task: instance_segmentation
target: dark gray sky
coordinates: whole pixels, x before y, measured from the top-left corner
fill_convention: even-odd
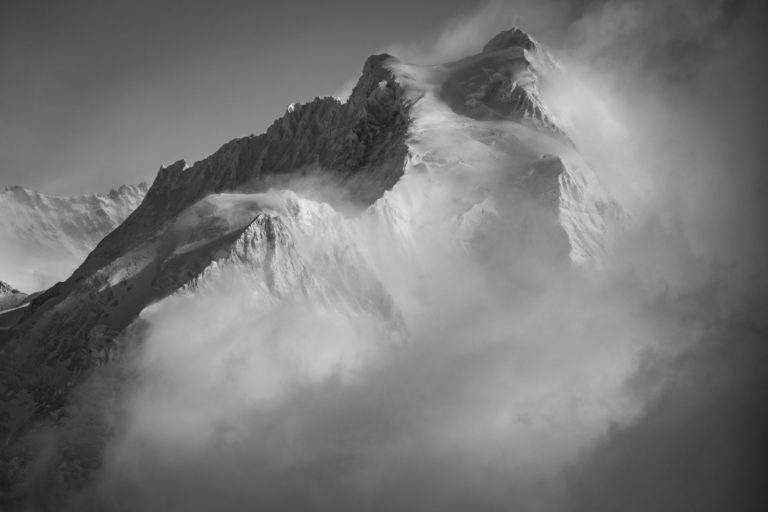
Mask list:
[[[104,191],[115,185],[153,179],[159,166],[183,158],[195,162],[234,137],[263,131],[292,102],[310,100],[317,95],[330,95],[359,74],[365,58],[394,44],[434,39],[444,24],[479,7],[480,0],[392,0],[371,2],[355,0],[291,1],[183,1],[163,0],[42,2],[33,0],[1,0],[0,5],[0,187],[17,184],[59,195]]]

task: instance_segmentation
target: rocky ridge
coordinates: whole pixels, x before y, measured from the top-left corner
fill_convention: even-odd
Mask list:
[[[118,254],[163,223],[208,194],[230,191],[262,192],[272,187],[284,187],[301,178],[317,176],[329,185],[347,192],[346,200],[364,206],[369,205],[396,182],[402,174],[407,150],[405,139],[408,127],[410,104],[386,63],[394,59],[386,54],[370,56],[364,66],[362,74],[348,101],[344,104],[332,97],[318,98],[308,104],[297,104],[271,125],[265,133],[233,140],[225,144],[211,156],[188,167],[183,160],[160,169],[141,206],[91,254],[76,275],[86,273]]]

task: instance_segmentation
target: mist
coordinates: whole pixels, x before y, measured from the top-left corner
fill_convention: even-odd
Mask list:
[[[457,217],[456,197],[468,193],[462,162],[442,162],[440,179],[416,142],[406,176],[372,208],[358,216],[343,215],[314,202],[275,191],[302,262],[318,276],[306,293],[269,293],[261,275],[224,271],[199,289],[186,290],[148,308],[126,336],[139,348],[124,361],[138,379],[120,391],[113,438],[105,449],[104,464],[88,488],[70,498],[69,507],[120,510],[468,510],[756,510],[764,499],[766,406],[766,296],[765,163],[766,7],[759,3],[714,1],[674,2],[653,1],[492,3],[470,17],[458,19],[431,41],[393,44],[392,52],[405,60],[436,63],[475,53],[496,32],[517,24],[547,45],[564,69],[545,81],[543,95],[609,193],[625,207],[628,221],[613,236],[600,269],[554,265],[557,240],[516,247],[520,222],[491,222],[482,240],[467,241],[446,225]],[[418,132],[433,147],[451,148],[476,167],[471,179],[494,192],[501,219],[520,219],[549,233],[547,207],[515,196],[504,180],[516,160],[483,159],[483,139],[458,140],[448,129]],[[456,120],[446,107],[430,104],[436,118],[424,122],[450,127]],[[374,304],[360,301],[353,281],[384,291]],[[349,294],[329,295],[322,283],[342,283]],[[363,269],[350,280],[346,267]]]

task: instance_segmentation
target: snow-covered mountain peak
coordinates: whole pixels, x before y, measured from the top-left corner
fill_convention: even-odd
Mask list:
[[[538,47],[538,43],[526,32],[516,27],[514,27],[496,35],[484,45],[482,52],[490,52],[507,49],[511,47],[519,47],[531,51]]]
[[[7,187],[0,194],[0,216],[4,220],[0,225],[0,274],[29,292],[44,289],[58,281],[66,279],[103,237],[124,221],[132,211],[136,209],[143,199],[148,187],[143,183],[138,185],[124,185],[105,194],[80,195],[71,197],[48,195],[19,186]]]

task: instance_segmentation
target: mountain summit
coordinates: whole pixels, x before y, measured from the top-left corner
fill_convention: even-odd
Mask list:
[[[83,420],[74,398],[97,369],[118,365],[131,337],[124,334],[129,325],[140,331],[144,315],[180,298],[203,297],[229,283],[246,284],[252,313],[266,315],[278,304],[298,301],[332,311],[337,325],[365,318],[367,331],[395,343],[408,339],[415,321],[412,313],[446,297],[438,291],[445,280],[484,279],[501,288],[535,286],[536,275],[601,264],[613,203],[544,104],[538,87],[552,61],[526,33],[514,28],[495,37],[478,54],[440,66],[412,66],[386,54],[370,56],[347,102],[325,97],[289,109],[263,133],[229,141],[211,156],[189,166],[183,160],[161,168],[140,205],[98,244],[71,276],[34,299],[1,335],[3,385],[0,404],[3,484],[10,500],[24,499],[21,484],[42,454],[33,440],[47,429],[63,429],[53,456],[58,479],[74,486],[99,464],[93,445],[103,441],[107,428],[87,436],[72,426]],[[501,267],[511,269],[506,279],[488,279]]]

